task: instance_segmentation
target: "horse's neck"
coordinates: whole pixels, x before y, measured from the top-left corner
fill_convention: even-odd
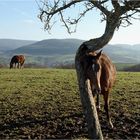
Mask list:
[[[109,57],[104,54],[103,53],[100,59],[100,62],[102,70],[103,70],[107,73],[110,73],[110,69],[112,71],[114,66],[113,65]]]

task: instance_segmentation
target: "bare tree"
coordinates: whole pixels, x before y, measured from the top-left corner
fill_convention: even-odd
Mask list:
[[[125,27],[130,25],[132,19],[140,19],[139,15],[140,11],[140,1],[138,0],[137,1],[131,0],[45,0],[40,2],[39,7],[40,5],[40,13],[39,17],[44,24],[44,28],[48,31],[50,31],[53,26],[56,22],[56,21],[60,20],[66,28],[69,34],[70,33],[77,31],[76,30],[77,25],[89,11],[92,11],[95,7],[101,14],[101,20],[106,22],[105,30],[102,36],[98,38],[91,39],[87,41],[82,44],[81,45],[77,51],[75,59],[75,66],[76,68],[79,85],[81,100],[83,106],[83,110],[85,114],[87,123],[88,125],[89,137],[95,139],[103,139],[99,121],[97,115],[96,108],[91,92],[89,84],[88,79],[85,78],[84,73],[83,67],[81,62],[87,52],[91,51],[95,51],[100,49],[102,48],[111,40],[116,29],[119,29],[120,25]],[[77,16],[73,17],[73,15],[67,16],[68,12],[66,11],[71,10],[74,8],[78,9],[79,5],[81,10],[77,11],[79,12]]]

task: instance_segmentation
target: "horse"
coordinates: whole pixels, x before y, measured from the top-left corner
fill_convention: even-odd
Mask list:
[[[100,95],[103,95],[104,101],[104,107],[107,117],[110,127],[113,128],[113,123],[112,125],[111,119],[109,113],[109,94],[111,90],[113,85],[114,85],[116,77],[116,69],[111,60],[106,54],[102,53],[102,51],[98,52],[98,53],[94,51],[95,52],[90,52],[86,53],[86,54],[82,63],[84,71],[84,76],[85,74],[86,79],[89,79],[89,82],[94,99],[96,103],[97,113],[98,115],[99,113],[100,106],[99,99]]]
[[[25,56],[23,55],[17,55],[13,56],[10,62],[10,69],[14,67],[15,64],[15,69],[17,67],[18,68],[22,68],[24,64],[25,60]]]

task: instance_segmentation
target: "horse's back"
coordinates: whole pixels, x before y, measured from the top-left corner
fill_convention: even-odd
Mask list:
[[[107,91],[111,89],[115,81],[116,75],[116,69],[114,65],[108,56],[103,53],[100,59],[101,63],[102,70],[101,75],[101,86],[104,91]]]
[[[19,55],[18,58],[19,59],[19,63],[24,63],[25,60],[25,56],[23,55]]]
[[[17,63],[24,64],[25,60],[25,56],[23,55],[14,55],[12,58],[10,63],[15,64],[13,63]]]

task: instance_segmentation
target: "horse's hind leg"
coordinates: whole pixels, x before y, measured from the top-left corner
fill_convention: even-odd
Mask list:
[[[113,127],[113,126],[109,113],[109,91],[106,91],[106,93],[105,91],[103,95],[105,104],[104,103],[104,108],[106,112],[107,117],[109,124],[111,127],[112,129]]]
[[[24,63],[25,62],[21,63],[21,68],[23,68],[24,64]]]

